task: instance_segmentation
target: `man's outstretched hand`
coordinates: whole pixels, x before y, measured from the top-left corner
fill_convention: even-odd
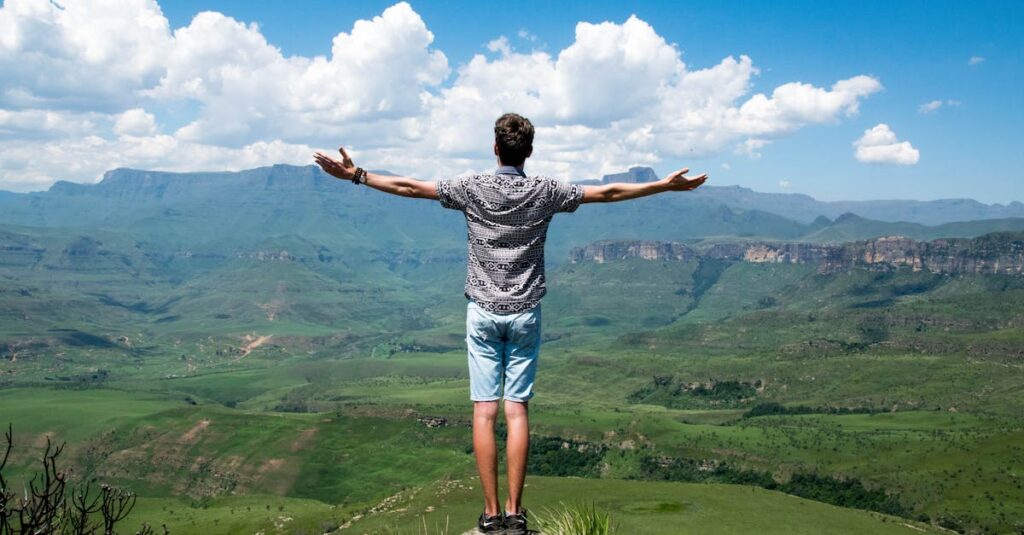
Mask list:
[[[352,160],[346,152],[343,147],[339,147],[339,151],[342,157],[341,161],[319,151],[314,154],[314,158],[317,164],[327,173],[339,179],[351,180],[355,176],[356,167]]]
[[[668,185],[668,190],[675,191],[687,191],[695,189],[704,183],[709,176],[705,173],[695,177],[688,177],[684,176],[689,170],[687,167],[670,174],[665,180]]]
[[[388,175],[382,175],[370,172],[366,172],[364,179],[359,182],[373,188],[391,194],[407,197],[439,200],[435,182],[429,181],[422,181],[402,176]],[[352,180],[356,174],[357,168],[343,147],[339,147],[339,153],[343,156],[341,160],[319,151],[314,153],[314,158],[317,164],[327,173],[339,179]]]
[[[708,178],[707,173],[694,177],[688,177],[684,174],[690,171],[687,167],[673,173],[662,179],[654,181],[638,183],[622,183],[616,182],[597,185],[589,185],[583,186],[584,193],[582,202],[615,202],[629,200],[669,191],[690,191],[702,185]]]

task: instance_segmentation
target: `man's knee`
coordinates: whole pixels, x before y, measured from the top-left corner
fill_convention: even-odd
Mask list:
[[[474,421],[483,421],[492,423],[496,420],[498,412],[498,401],[474,401]]]
[[[504,409],[506,420],[510,420],[527,417],[528,412],[528,401],[515,401],[507,399],[504,402]]]

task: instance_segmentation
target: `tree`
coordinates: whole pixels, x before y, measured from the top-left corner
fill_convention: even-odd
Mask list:
[[[68,471],[58,468],[57,459],[64,449],[65,443],[55,446],[48,437],[42,460],[43,472],[33,475],[21,493],[13,492],[3,474],[13,448],[13,430],[10,425],[5,435],[6,443],[0,466],[0,535],[93,535],[101,533],[105,535],[116,535],[114,528],[117,523],[125,519],[135,505],[136,494],[102,483],[97,490],[90,482],[74,486],[68,486]],[[155,535],[153,528],[144,523],[135,535]],[[167,535],[169,531],[163,525],[163,534]]]

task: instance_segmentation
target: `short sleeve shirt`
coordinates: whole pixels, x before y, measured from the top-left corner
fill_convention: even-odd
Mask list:
[[[519,313],[533,308],[546,293],[544,270],[544,245],[549,224],[555,213],[575,211],[583,199],[583,189],[580,185],[546,176],[527,176],[514,167],[502,166],[492,174],[468,175],[437,181],[438,198],[443,207],[462,211],[466,218],[468,234],[468,253],[465,295],[486,310],[498,314]]]

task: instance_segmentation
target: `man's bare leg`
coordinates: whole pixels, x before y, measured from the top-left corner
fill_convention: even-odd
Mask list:
[[[500,514],[497,491],[497,457],[494,428],[498,412],[498,401],[476,401],[474,405],[473,430],[473,445],[478,471],[485,500],[485,515],[494,516]]]
[[[528,402],[517,402],[506,400],[504,405],[507,428],[507,467],[509,491],[504,510],[511,514],[516,514],[520,513],[521,500],[525,478],[529,441],[528,408]]]

